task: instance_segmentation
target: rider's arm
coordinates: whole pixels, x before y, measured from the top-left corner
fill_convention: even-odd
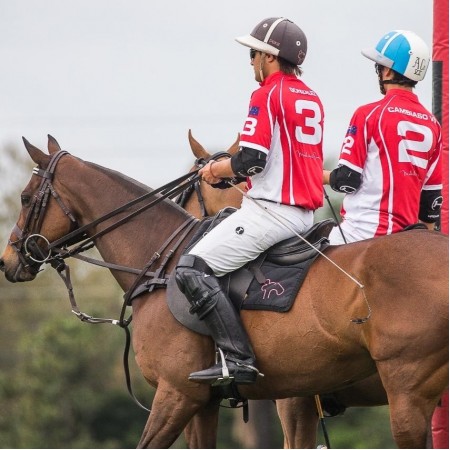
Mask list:
[[[344,165],[340,165],[335,169],[332,172],[324,171],[323,181],[328,181],[332,189],[338,192],[345,193],[353,193],[360,187],[361,183],[361,174],[358,172]]]
[[[419,218],[420,222],[425,223],[429,229],[434,230],[434,223],[437,222],[440,216],[440,212],[442,203],[442,194],[440,189],[435,190],[422,190],[420,200],[419,214]]]
[[[264,168],[266,163],[266,154],[260,151],[251,148],[243,147],[238,152],[230,158],[217,161],[211,161],[198,172],[206,182],[212,185],[220,183],[220,180],[224,178],[233,178],[235,182],[240,182],[245,180],[245,177],[254,175],[261,172]]]

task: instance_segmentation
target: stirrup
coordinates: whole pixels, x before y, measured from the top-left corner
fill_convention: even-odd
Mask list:
[[[218,353],[220,357],[222,369],[222,377],[218,377],[210,386],[221,386],[229,384],[235,380],[235,375],[230,375],[225,356],[221,348],[217,346]],[[236,366],[245,368],[250,370],[256,373],[256,377],[259,376],[264,377],[264,375],[255,367],[249,364],[246,364],[239,361],[235,361],[231,360],[230,362],[234,363]]]
[[[230,377],[228,366],[227,367],[225,356],[221,348],[217,346],[217,348],[220,358],[222,366],[222,377],[218,377],[216,381],[211,384],[211,386],[215,386],[224,385],[230,384],[233,381],[234,377],[232,376]]]

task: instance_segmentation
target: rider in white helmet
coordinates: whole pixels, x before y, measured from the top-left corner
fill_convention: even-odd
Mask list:
[[[425,223],[430,230],[439,218],[442,201],[441,145],[441,128],[435,117],[421,104],[412,90],[418,82],[424,79],[430,60],[430,52],[423,40],[411,31],[396,30],[385,34],[375,46],[362,50],[362,54],[374,62],[381,92],[385,97],[381,100],[358,108],[351,119],[341,151],[338,167],[332,171],[324,171],[324,184],[330,184],[333,190],[345,193],[341,212],[342,220],[340,229],[334,228],[330,235],[331,244],[341,244],[398,232],[419,221]]]

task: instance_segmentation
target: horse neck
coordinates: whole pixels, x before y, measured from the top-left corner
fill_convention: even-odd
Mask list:
[[[95,244],[104,261],[115,264],[133,268],[142,269],[154,254],[159,251],[170,235],[184,222],[189,218],[188,214],[167,199],[143,212],[116,228],[95,240]],[[77,166],[72,168],[63,182],[69,198],[69,202],[78,221],[80,226],[86,225],[106,214],[146,193],[149,189],[135,181],[116,172],[88,163],[78,162]],[[153,197],[89,230],[87,235],[92,236],[139,208],[153,200]],[[124,290],[128,289],[136,277],[125,272],[113,271],[113,275]]]

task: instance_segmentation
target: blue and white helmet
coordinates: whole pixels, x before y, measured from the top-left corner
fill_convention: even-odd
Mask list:
[[[413,81],[420,81],[424,79],[430,60],[430,52],[428,47],[422,39],[411,31],[395,30],[384,35],[379,41],[375,48],[368,48],[361,51],[364,56],[381,65],[392,69],[409,79]]]

